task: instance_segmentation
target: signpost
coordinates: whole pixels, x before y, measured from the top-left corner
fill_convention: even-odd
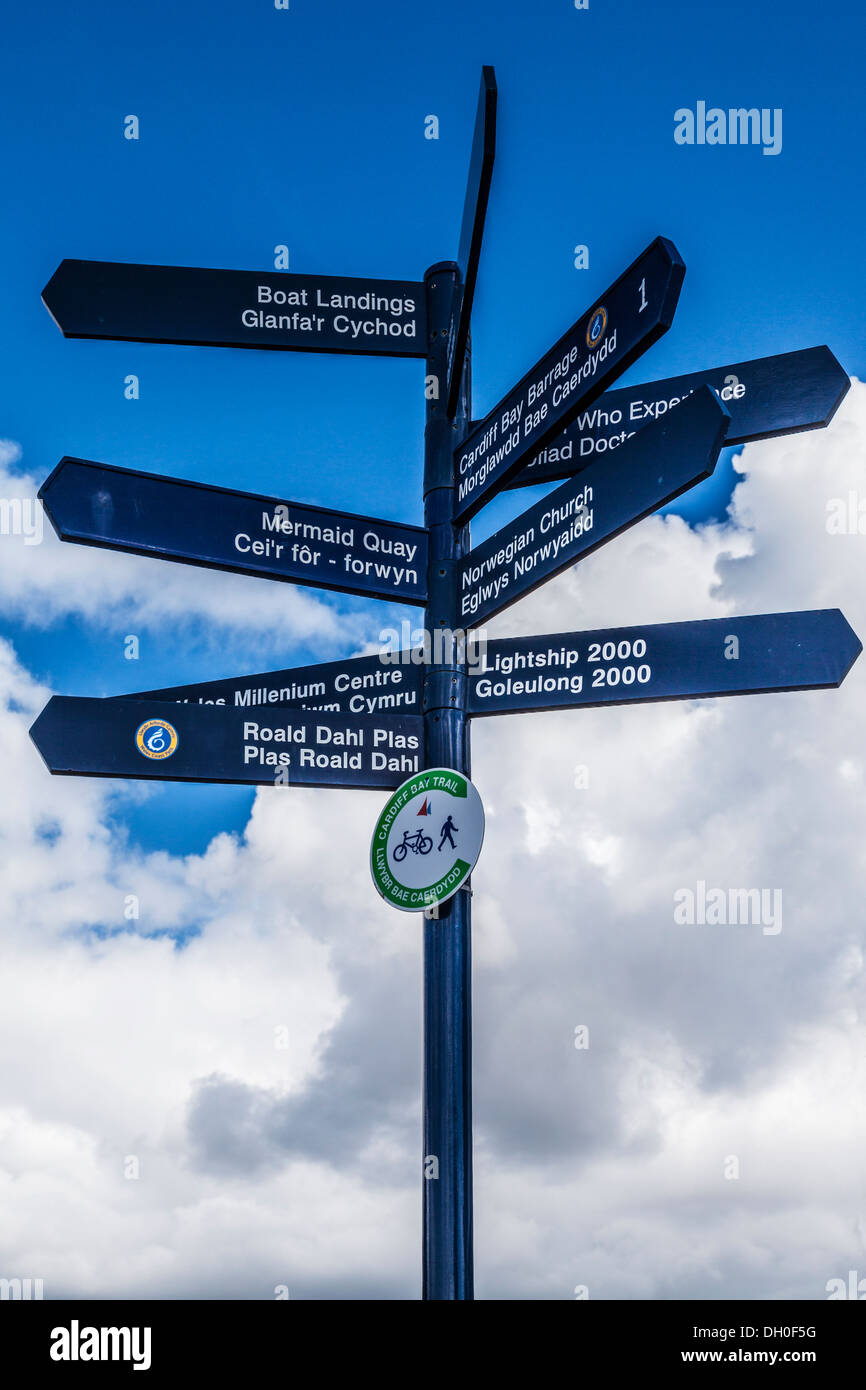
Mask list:
[[[709,384],[732,415],[725,445],[732,446],[823,427],[829,423],[850,388],[849,378],[829,348],[821,346],[610,391],[601,396],[590,409],[581,412],[566,430],[509,481],[510,489],[570,477],[616,447],[651,420],[660,418],[703,383]]]
[[[468,710],[473,717],[519,712],[839,687],[863,646],[838,609],[732,617],[487,641],[483,662],[469,667]]]
[[[208,567],[420,605],[426,596],[427,536],[423,529],[309,506],[276,498],[200,484],[78,459],[63,458],[37,494],[61,539]]]
[[[423,1298],[442,1301],[473,1298],[470,873],[482,846],[484,811],[470,780],[470,718],[506,713],[839,686],[862,647],[838,609],[724,618],[489,641],[468,663],[464,633],[711,474],[722,446],[826,425],[847,390],[847,377],[823,346],[603,393],[671,324],[686,267],[672,243],[658,237],[482,422],[471,425],[470,319],[494,155],[496,86],[492,68],[483,69],[458,261],[438,263],[417,283],[64,260],[44,292],[45,303],[66,336],[425,357],[425,381],[446,384],[425,394],[423,529],[71,458],[62,459],[39,493],[61,539],[425,606],[422,652],[391,652],[101,699],[54,696],[33,724],[31,734],[52,774],[271,785],[396,789],[374,827],[370,865],[377,891],[399,910],[424,910]],[[562,477],[569,480],[472,550],[468,520],[498,490]]]
[[[423,286],[416,282],[293,274],[288,272],[225,270],[64,259],[42,292],[44,304],[66,337],[245,348],[281,349],[373,355],[423,357],[426,350]]]
[[[31,734],[49,770],[54,774],[139,779],[272,785],[305,785],[371,789],[396,787],[407,775],[420,771],[424,724],[419,716],[386,714],[365,716],[273,710],[248,710],[121,699],[114,700],[53,696],[32,727]]]
[[[669,328],[672,321],[686,268],[673,243],[659,236],[478,425],[455,449],[456,496],[455,523],[465,522],[525,464],[543,448],[581,411],[585,409]]]
[[[447,375],[447,414],[452,419],[457,408],[469,335],[472,308],[495,153],[497,90],[494,69],[483,66],[457,260],[461,278],[455,294],[456,326],[452,325],[448,338]]]
[[[609,460],[600,461],[541,500],[465,556],[459,567],[460,622],[476,626],[505,607],[713,473],[730,417],[711,390],[703,385],[665,418],[657,420],[627,442]]]

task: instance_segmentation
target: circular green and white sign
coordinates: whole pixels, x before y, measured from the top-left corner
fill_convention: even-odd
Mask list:
[[[380,815],[372,837],[370,863],[374,884],[383,899],[402,911],[419,911],[449,899],[466,882],[480,854],[484,833],[484,809],[477,789],[463,774],[448,768],[433,768],[408,778],[394,793]]]

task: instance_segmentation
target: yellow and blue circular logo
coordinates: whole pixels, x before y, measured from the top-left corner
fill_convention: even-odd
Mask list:
[[[177,731],[167,720],[160,718],[152,718],[143,722],[138,728],[135,735],[135,743],[140,753],[147,758],[155,760],[163,760],[171,756],[178,748],[179,738]]]
[[[589,349],[595,348],[604,336],[608,320],[607,309],[603,306],[599,306],[590,316],[586,334],[586,342]]]

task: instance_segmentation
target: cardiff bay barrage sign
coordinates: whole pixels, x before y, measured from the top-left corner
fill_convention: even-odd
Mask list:
[[[581,410],[587,406],[671,325],[686,268],[673,243],[659,236],[601,297],[473,430],[455,452],[456,496],[455,522],[467,520],[526,462],[559,432]]]
[[[66,337],[424,358],[425,380],[423,525],[408,525],[67,456],[48,477],[39,494],[61,540],[424,607],[423,628],[405,646],[328,662],[97,698],[53,696],[30,731],[52,774],[263,786],[352,788],[391,793],[374,829],[369,864],[377,891],[396,909],[424,910],[423,1298],[473,1298],[470,879],[484,835],[483,805],[468,777],[472,721],[476,718],[607,705],[831,688],[841,684],[862,646],[838,609],[717,618],[490,640],[482,622],[712,474],[722,447],[826,426],[848,389],[848,377],[827,346],[813,347],[616,389],[613,383],[672,326],[686,267],[673,243],[660,235],[567,326],[555,344],[481,420],[471,420],[469,332],[496,146],[497,86],[491,66],[482,71],[457,261],[439,262],[415,281],[63,260],[42,293],[45,304]],[[556,480],[562,483],[476,547],[468,521],[501,490]]]

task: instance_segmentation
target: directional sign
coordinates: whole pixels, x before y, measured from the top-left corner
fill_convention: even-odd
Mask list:
[[[668,415],[650,424],[612,456],[588,467],[578,480],[570,480],[478,546],[459,562],[459,619],[475,626],[696,484],[712,474],[723,442],[730,416],[709,387],[703,385]]]
[[[483,66],[458,254],[462,285],[459,290],[457,322],[449,336],[447,373],[448,377],[447,414],[452,418],[456,410],[470,325],[472,308],[495,153],[497,90],[494,69],[490,66]]]
[[[672,242],[658,237],[470,434],[454,453],[457,492],[455,521],[466,521],[525,464],[554,439],[579,412],[585,409],[671,325],[686,267]]]
[[[73,458],[63,458],[38,492],[60,539],[225,570],[419,605],[426,596],[427,532],[420,528],[317,508],[262,495],[241,492]]]
[[[162,701],[252,709],[268,706],[279,708],[318,709],[355,714],[379,714],[383,712],[421,713],[424,672],[422,648],[358,657],[333,662],[139,692],[115,698]]]
[[[136,264],[64,259],[42,293],[43,302],[66,337],[249,348],[287,349],[374,355],[424,357],[427,351],[424,286],[420,282]]]
[[[847,374],[828,347],[822,346],[720,367],[660,381],[616,389],[601,396],[592,407],[580,413],[576,419],[507,484],[512,488],[543,483],[572,476],[597,458],[619,447],[648,421],[661,417],[704,382],[710,385],[731,413],[731,423],[725,442],[727,447],[823,427],[829,423],[851,385]]]
[[[469,669],[468,710],[474,716],[668,700],[839,687],[863,647],[838,608],[744,617],[732,617],[487,641],[482,661]]]
[[[56,696],[50,700],[29,731],[49,770],[54,774],[202,782],[377,788],[393,787],[419,768],[423,746],[423,719],[417,715],[349,716],[330,712],[310,713],[291,710],[245,710],[133,700],[110,700]]]
[[[389,904],[403,911],[418,911],[448,900],[466,882],[481,852],[485,826],[483,804],[475,786],[461,773],[449,768],[432,768],[404,781],[383,809],[373,833],[370,856],[371,872],[376,889]]]

